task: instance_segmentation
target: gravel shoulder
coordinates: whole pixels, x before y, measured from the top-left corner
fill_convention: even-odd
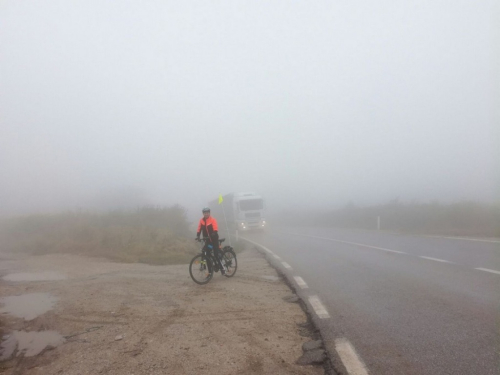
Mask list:
[[[302,354],[301,345],[311,339],[300,325],[307,321],[307,317],[298,304],[285,302],[283,298],[293,293],[257,250],[247,249],[238,256],[238,269],[234,278],[226,278],[217,273],[209,284],[200,287],[190,279],[187,265],[159,266],[115,263],[102,259],[60,254],[37,256],[0,254],[0,302],[8,297],[42,293],[49,295],[53,304],[51,309],[30,320],[5,312],[6,304],[1,302],[0,327],[4,340],[19,331],[36,332],[55,331],[64,337],[64,342],[54,347],[48,346],[37,355],[27,356],[28,352],[15,351],[11,358],[0,363],[0,372],[6,374],[197,374],[324,374],[323,368],[316,366],[299,366],[295,362]],[[15,273],[44,274],[48,280],[30,281],[13,281],[16,277],[4,277]]]

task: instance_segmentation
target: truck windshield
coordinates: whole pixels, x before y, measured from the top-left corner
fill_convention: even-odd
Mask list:
[[[241,211],[256,210],[264,209],[263,208],[263,203],[262,199],[251,199],[247,200],[242,200],[239,202],[240,208]]]

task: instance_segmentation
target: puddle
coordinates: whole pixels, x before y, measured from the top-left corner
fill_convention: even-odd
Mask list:
[[[0,313],[7,313],[22,318],[29,321],[46,312],[52,309],[58,298],[52,296],[48,293],[31,293],[18,296],[12,296],[0,298],[0,303],[5,305],[0,309]]]
[[[37,355],[47,347],[56,347],[65,342],[64,337],[55,331],[28,332],[22,331],[15,331],[9,335],[4,335],[4,339],[0,346],[0,362],[8,359],[13,355],[17,347],[17,355],[24,353],[24,357],[28,357]]]
[[[3,280],[19,282],[20,281],[46,281],[63,280],[67,277],[63,275],[56,272],[43,272],[41,273],[17,273],[9,274],[3,277]]]
[[[267,280],[275,281],[279,281],[281,279],[277,276],[260,276],[263,278]]]

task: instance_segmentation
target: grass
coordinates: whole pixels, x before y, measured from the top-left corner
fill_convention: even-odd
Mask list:
[[[151,264],[175,264],[188,263],[192,256],[198,252],[198,248],[189,231],[185,210],[179,206],[170,207],[145,207],[131,211],[118,210],[105,213],[69,212],[51,215],[35,215],[6,219],[0,222],[0,242],[3,250],[12,251],[22,251],[37,255],[52,253],[65,253],[103,257],[115,261],[132,263],[137,262]]]

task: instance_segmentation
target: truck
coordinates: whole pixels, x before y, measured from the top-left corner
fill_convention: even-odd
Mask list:
[[[225,220],[230,230],[238,230],[243,231],[255,229],[261,230],[265,228],[266,224],[265,215],[265,203],[263,198],[259,194],[252,192],[240,192],[238,193],[232,193],[222,196],[222,202],[219,204],[220,198],[214,200],[209,203],[211,211],[211,215],[215,217],[219,223],[219,227],[225,227]]]

